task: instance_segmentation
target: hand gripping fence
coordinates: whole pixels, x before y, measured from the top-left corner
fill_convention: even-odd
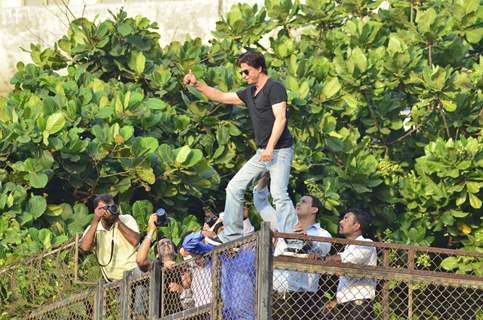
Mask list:
[[[483,319],[483,279],[480,268],[471,268],[464,274],[443,269],[445,259],[453,257],[482,267],[483,254],[465,251],[365,241],[350,241],[343,239],[303,236],[281,233],[271,233],[267,224],[263,224],[261,230],[256,234],[224,245],[207,254],[163,268],[156,262],[146,274],[136,270],[126,272],[122,280],[108,283],[99,280],[97,286],[63,300],[42,306],[30,315],[28,319],[173,319],[196,320],[341,319],[376,319],[387,320],[400,319],[423,320]],[[307,251],[273,256],[275,239],[297,239],[306,245]],[[324,257],[318,249],[321,245],[330,246],[329,258]]]

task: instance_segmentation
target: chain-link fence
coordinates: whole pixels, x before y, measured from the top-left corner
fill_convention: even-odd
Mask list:
[[[41,312],[36,312],[30,315],[27,319],[62,319],[85,320],[93,318],[96,298],[96,293],[94,288],[91,288],[82,293],[77,294],[57,303],[54,303],[42,308]]]
[[[297,238],[304,242],[304,250],[282,253],[274,258],[272,312],[272,319],[379,319],[383,320],[396,319],[429,319],[433,320],[446,319],[483,319],[483,278],[481,274],[483,266],[483,254],[471,253],[465,251],[370,242],[363,238],[357,239],[362,241],[351,241],[340,239],[274,234],[282,238]],[[323,256],[316,250],[322,243],[330,244],[331,250],[327,256]],[[464,261],[466,265],[453,266],[453,261]],[[461,275],[462,269],[467,272]]]
[[[75,240],[72,240],[48,252],[36,255],[0,269],[0,302],[1,308],[0,319],[9,319],[13,317],[23,318],[34,309],[47,303],[69,297],[74,294],[81,292],[94,285],[100,273],[94,255],[87,255],[77,260],[78,251],[75,245]]]
[[[329,319],[372,319],[391,320],[399,319],[424,320],[483,319],[483,279],[481,273],[483,254],[454,250],[399,245],[366,241],[312,237],[278,233],[271,234],[265,224],[260,233],[217,248],[210,253],[163,268],[157,262],[148,273],[136,271],[127,272],[122,280],[109,283],[98,281],[97,289],[39,309],[30,319],[161,319],[208,320]],[[272,257],[272,235],[279,238],[294,238],[303,243],[302,250],[277,252]],[[320,250],[324,246],[330,250]]]
[[[255,320],[256,316],[257,286],[257,234],[217,248],[213,252],[184,261],[172,266],[162,267],[157,261],[149,272],[143,273],[137,269],[125,273],[122,280],[107,283],[103,280],[99,280],[89,303],[82,303],[85,309],[69,317],[69,311],[78,309],[79,299],[67,299],[39,309],[30,315],[30,319],[102,319],[154,319],[158,318],[167,319],[197,319]]]

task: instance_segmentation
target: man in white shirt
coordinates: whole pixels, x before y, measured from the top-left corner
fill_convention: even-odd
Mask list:
[[[95,198],[94,202],[95,212],[94,217],[90,225],[85,230],[81,241],[80,248],[83,252],[89,252],[95,244],[96,255],[104,278],[108,281],[112,281],[122,279],[124,271],[132,270],[137,267],[136,260],[136,247],[140,239],[139,228],[134,218],[130,215],[120,215],[112,196],[108,194],[101,194]]]
[[[274,315],[273,319],[295,319],[299,320],[308,319],[317,319],[319,314],[319,298],[317,294],[319,286],[319,274],[315,273],[288,271],[280,271],[274,272],[274,290],[283,294],[277,294],[274,303]],[[331,238],[330,233],[323,229],[318,222],[320,214],[322,210],[322,205],[319,199],[311,195],[304,195],[299,201],[295,207],[296,214],[299,219],[293,230],[294,233],[312,236],[326,237]],[[254,190],[253,198],[255,207],[260,214],[269,221],[275,210],[270,204],[268,200],[268,177],[264,176],[259,181]],[[303,257],[309,254],[323,257],[328,254],[331,248],[331,244],[326,242],[312,241],[305,241],[303,249],[298,252],[289,251],[281,254]],[[284,295],[283,290],[289,291]],[[282,238],[277,241],[284,241]],[[276,247],[280,247],[279,242]],[[283,287],[275,287],[278,285]]]
[[[325,319],[334,319],[367,320],[374,319],[374,315],[372,302],[375,297],[375,292],[377,281],[370,278],[354,278],[341,276],[339,279],[336,296],[336,300],[330,302],[326,307],[327,314]],[[340,222],[340,232],[346,239],[350,240],[365,241],[372,242],[372,240],[362,237],[369,225],[370,217],[363,209],[349,209]],[[334,256],[327,257],[323,260],[330,262],[359,264],[358,265],[377,266],[377,253],[375,247],[348,244],[345,247],[344,251]]]

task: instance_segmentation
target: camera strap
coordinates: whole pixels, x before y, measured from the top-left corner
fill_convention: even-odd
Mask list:
[[[113,225],[112,228],[111,245],[110,256],[109,260],[106,264],[102,264],[99,260],[99,256],[98,252],[99,248],[97,244],[96,246],[96,258],[99,265],[99,266],[104,267],[108,266],[111,262],[113,257],[114,245],[114,231],[115,227]],[[97,241],[97,236],[96,238],[96,243]]]

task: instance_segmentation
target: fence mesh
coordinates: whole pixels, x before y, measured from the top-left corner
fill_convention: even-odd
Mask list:
[[[128,279],[128,297],[127,301],[128,309],[128,315],[129,319],[140,320],[147,319],[149,314],[149,301],[150,279],[150,273],[142,273],[136,269]]]
[[[274,259],[272,309],[273,319],[392,319],[429,319],[434,320],[445,319],[483,319],[483,280],[478,274],[478,268],[468,269],[465,275],[457,274],[445,265],[443,261],[459,260],[481,264],[481,255],[443,249],[389,245],[382,245],[378,243],[362,242],[349,243],[341,239],[326,239],[326,243],[331,243],[331,250],[328,257],[324,257],[308,250],[304,252],[285,252]],[[307,236],[306,248],[317,247],[317,240]]]
[[[244,242],[237,246],[233,245],[228,247],[222,251],[217,252],[217,265],[213,267],[217,269],[220,292],[219,300],[221,313],[224,320],[254,320],[256,316],[256,276],[257,248],[255,238],[249,240]]]
[[[53,304],[39,312],[34,313],[27,317],[27,319],[35,320],[38,319],[50,319],[54,320],[61,319],[65,319],[82,320],[93,319],[95,298],[95,290],[89,289],[87,292],[73,296],[65,300],[61,303]]]
[[[345,240],[284,235],[289,238],[297,238],[304,243],[301,250],[278,253],[273,262],[272,319],[319,319],[326,320],[332,319],[431,320],[483,320],[483,299],[482,254],[453,250]],[[170,266],[144,273],[132,271],[126,279],[111,283],[100,283],[98,289],[102,300],[97,301],[93,290],[44,307],[28,319],[93,319],[96,314],[105,319],[149,319],[155,313],[165,320],[185,319],[200,320],[257,320],[257,301],[260,297],[257,274],[260,265],[258,260],[259,237],[253,236],[216,248],[213,252]],[[330,245],[328,256],[323,256],[329,249],[320,251],[321,245]],[[279,238],[285,234],[274,234]],[[97,304],[101,309],[95,310]]]
[[[117,282],[107,283],[103,285],[103,304],[102,309],[103,319],[109,320],[120,319],[122,303],[123,299],[121,299],[121,291],[122,281],[115,281]]]
[[[75,242],[71,241],[49,252],[40,254],[0,269],[0,303],[1,307],[0,319],[23,318],[33,310],[43,305],[69,297],[74,294],[82,292],[88,288],[93,286],[100,272],[93,255],[84,256],[76,265],[75,256],[76,258]]]

